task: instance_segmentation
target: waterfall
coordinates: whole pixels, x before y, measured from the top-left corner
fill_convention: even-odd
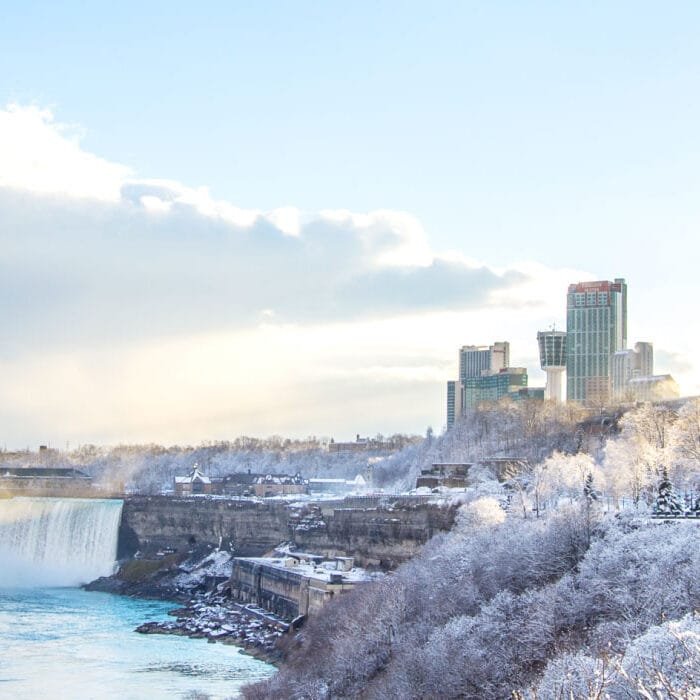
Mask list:
[[[0,499],[0,587],[76,586],[114,572],[118,532],[122,507],[122,500],[31,497],[16,497],[8,499]]]

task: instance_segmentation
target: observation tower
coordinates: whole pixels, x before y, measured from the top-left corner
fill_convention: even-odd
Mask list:
[[[546,372],[546,380],[545,399],[562,402],[562,375],[566,367],[566,332],[552,330],[542,331],[537,332],[541,368]]]

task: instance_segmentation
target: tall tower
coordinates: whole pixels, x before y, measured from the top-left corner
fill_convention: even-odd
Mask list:
[[[567,338],[566,345],[567,399],[588,404],[606,403],[610,400],[611,366],[611,356],[616,352],[625,348],[627,336],[627,286],[624,279],[617,278],[613,281],[583,282],[569,285],[567,296]]]
[[[566,347],[567,333],[553,329],[548,331],[539,331],[537,335],[541,368],[546,372],[546,380],[545,399],[562,402],[562,376],[566,366]]]

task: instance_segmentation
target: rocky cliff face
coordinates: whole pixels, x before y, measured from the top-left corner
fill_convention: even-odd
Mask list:
[[[330,556],[339,555],[354,556],[359,565],[392,568],[414,555],[418,548],[437,532],[451,529],[454,520],[455,508],[431,504],[403,505],[384,504],[374,508],[346,508],[317,504],[294,509],[283,503],[199,498],[133,497],[125,500],[120,531],[119,556],[123,558],[133,555],[137,550],[148,556],[160,551],[175,550],[182,553],[200,545],[220,546],[238,556],[260,556],[283,542],[290,542],[300,549]]]
[[[311,507],[301,514],[300,521],[292,526],[293,533],[292,538],[298,549],[330,556],[342,555],[354,557],[359,566],[391,569],[412,557],[423,544],[438,532],[452,529],[456,508],[431,504],[421,505],[406,505],[369,508],[334,508],[331,513],[320,507]]]
[[[270,503],[258,503],[254,501],[195,498],[148,497],[134,497],[125,499],[122,516],[122,526],[120,532],[120,555],[129,556],[138,550],[147,555],[163,550],[187,551],[197,545],[205,544],[230,550],[239,556],[259,556],[280,543],[289,540],[288,513],[286,504]]]

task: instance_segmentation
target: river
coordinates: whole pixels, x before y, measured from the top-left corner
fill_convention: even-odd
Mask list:
[[[132,630],[143,621],[165,619],[173,604],[84,591],[78,588],[0,589],[0,697],[21,700],[91,699],[100,700],[159,700],[195,697],[197,692],[214,699],[235,698],[241,685],[272,675],[274,667],[241,653],[237,647],[174,636],[141,635]]]

